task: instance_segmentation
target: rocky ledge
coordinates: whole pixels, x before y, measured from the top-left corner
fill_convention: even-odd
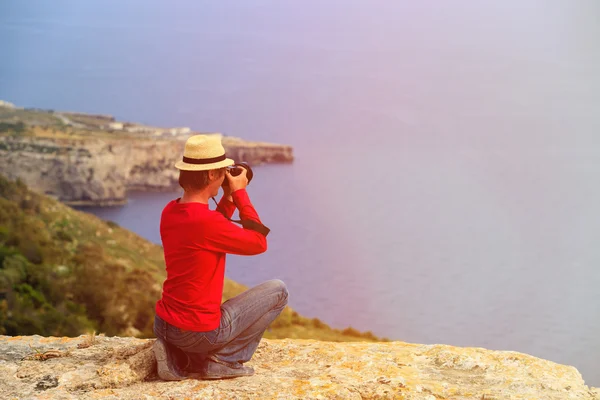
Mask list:
[[[575,399],[600,400],[600,390],[587,387],[578,371],[573,367],[561,365],[517,352],[492,351],[480,348],[462,348],[443,345],[424,345],[399,342],[375,343],[360,342],[348,343],[323,342],[311,340],[263,340],[250,363],[255,369],[255,376],[219,381],[188,380],[179,382],[164,382],[157,379],[151,340],[118,337],[86,336],[75,338],[16,337],[0,336],[0,382],[0,399],[215,399],[424,399],[428,400],[451,399]]]

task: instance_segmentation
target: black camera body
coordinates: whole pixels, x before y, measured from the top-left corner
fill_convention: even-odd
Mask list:
[[[248,180],[248,184],[249,184],[253,177],[253,172],[250,166],[247,162],[239,162],[241,163],[237,163],[230,167],[228,167],[229,171],[232,176],[237,176],[241,174],[242,172],[242,168],[246,169],[247,171],[246,175]],[[227,178],[225,178],[222,184],[222,187],[226,187],[229,186],[229,182]]]
[[[270,229],[261,223],[253,220],[243,219],[237,220],[233,220],[229,217],[219,210],[218,205],[217,206],[217,211],[221,212],[229,221],[241,224],[243,228],[255,231],[261,234],[266,237],[269,233]],[[249,164],[245,162],[240,162],[228,167],[229,173],[233,176],[238,176],[242,173],[243,169],[246,169],[246,175],[249,184],[253,177],[253,172]],[[225,178],[222,184],[224,188],[229,186],[228,178]],[[217,203],[213,196],[213,200]]]

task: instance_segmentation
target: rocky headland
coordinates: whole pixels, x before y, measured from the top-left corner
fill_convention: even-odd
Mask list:
[[[199,133],[186,128],[159,128],[117,121],[111,116],[76,113],[60,113],[49,110],[21,109],[5,102],[0,104],[0,173],[13,180],[20,178],[26,185],[40,193],[49,195],[69,205],[95,205],[99,206],[125,204],[127,190],[169,191],[178,189],[178,172],[172,165],[182,157],[185,140],[191,135]],[[226,136],[221,138],[228,157],[255,165],[267,163],[288,163],[293,161],[293,151],[290,146],[258,142],[252,142]]]
[[[154,356],[151,349],[153,340],[121,337],[83,336],[72,338],[59,338],[35,336],[14,337],[0,336],[0,397],[4,399],[262,399],[408,399],[416,400],[467,399],[529,399],[559,400],[567,399],[600,400],[598,388],[587,387],[577,369],[516,352],[494,351],[478,348],[464,348],[442,345],[426,345],[401,342],[375,343],[360,342],[340,343],[293,339],[273,340],[263,339],[250,363],[255,369],[255,376],[219,381],[188,380],[177,382],[163,382],[156,377]]]

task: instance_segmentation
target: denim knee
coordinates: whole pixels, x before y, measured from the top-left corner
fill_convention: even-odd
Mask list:
[[[275,279],[270,281],[270,282],[274,287],[275,290],[280,292],[280,303],[287,304],[287,300],[289,296],[289,293],[286,284],[282,281],[278,279]]]

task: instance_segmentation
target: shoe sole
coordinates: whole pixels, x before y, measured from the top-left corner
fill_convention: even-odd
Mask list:
[[[205,373],[203,374],[202,379],[209,380],[227,379],[231,379],[239,377],[250,376],[254,375],[254,370],[250,368],[245,368],[245,372],[239,373],[228,373],[224,372],[219,374],[220,373],[211,373],[213,374]],[[219,361],[215,361],[213,358],[214,363],[224,365],[225,367],[229,367],[226,364]]]
[[[173,381],[179,381],[187,378],[175,374],[170,371],[168,367],[167,352],[165,346],[163,342],[157,339],[153,346],[153,350],[155,357],[157,361],[157,369],[158,375],[162,380]]]
[[[235,375],[203,375],[202,374],[201,379],[206,380],[214,380],[227,379],[231,379],[241,377],[251,376],[254,374],[237,374]]]

